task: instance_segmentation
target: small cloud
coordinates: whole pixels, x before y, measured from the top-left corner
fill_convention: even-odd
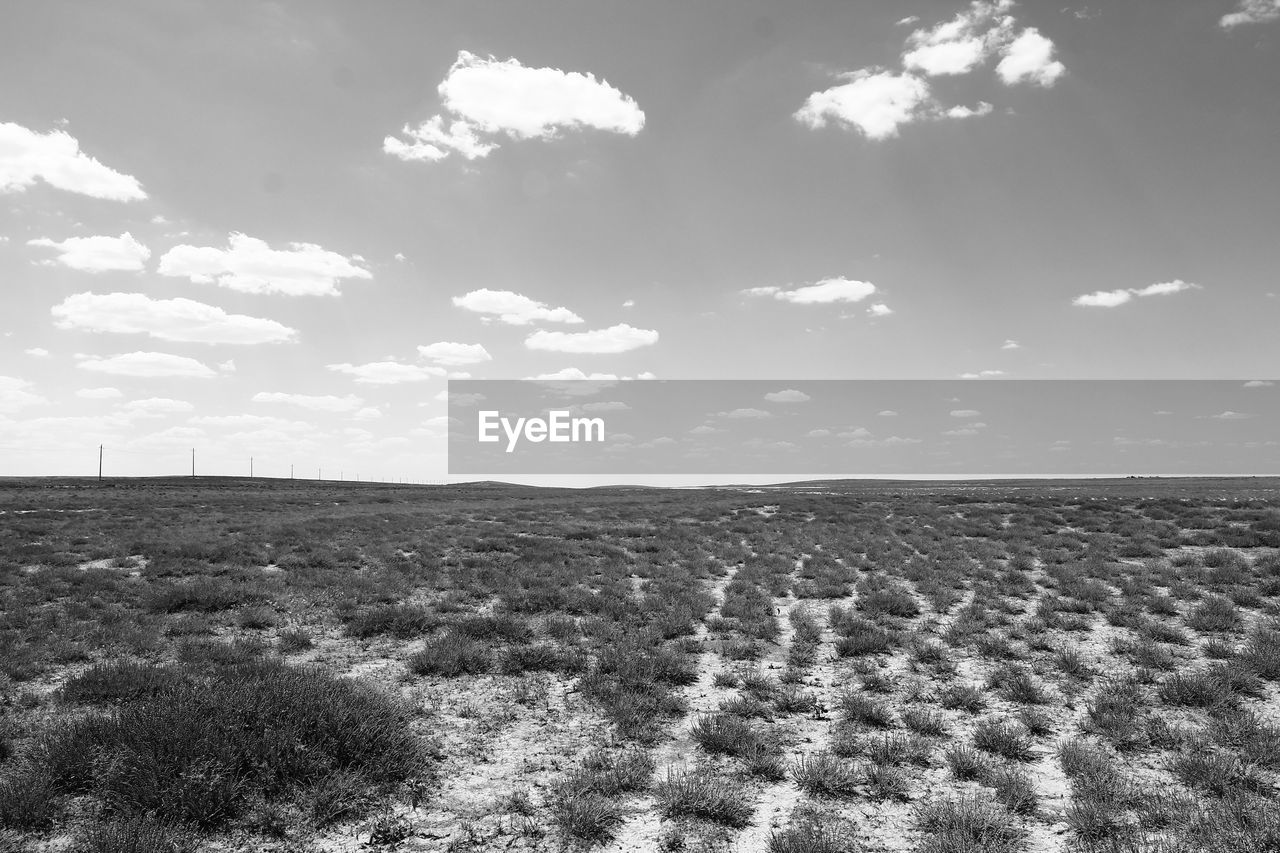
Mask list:
[[[296,331],[273,320],[227,313],[220,308],[185,298],[155,299],[140,293],[95,293],[85,292],[69,296],[50,310],[59,329],[120,334],[144,334],[160,340],[189,343],[249,345],[286,342],[294,339]]]
[[[839,75],[844,82],[822,91],[812,93],[793,117],[811,129],[821,129],[831,121],[843,127],[855,129],[871,140],[880,141],[897,136],[900,127],[923,118],[930,99],[930,86],[923,78],[910,73],[898,74],[882,69],[864,69]]]
[[[423,346],[418,346],[418,354],[425,358],[447,366],[456,366],[480,363],[490,361],[492,357],[482,344],[468,344],[453,342],[437,342]]]
[[[837,437],[847,439],[866,439],[872,436],[872,432],[864,427],[858,427],[851,430],[843,431],[837,434]]]
[[[24,350],[24,354],[39,358],[46,358],[50,356],[50,352],[46,349],[41,347],[35,347]]]
[[[764,395],[764,399],[770,402],[779,403],[797,403],[810,401],[811,397],[803,392],[793,389],[787,389],[781,391],[771,392]]]
[[[876,414],[880,417],[897,417],[899,413],[893,410],[882,410]]]
[[[234,232],[229,235],[227,248],[179,245],[166,252],[160,259],[157,272],[161,275],[186,278],[195,283],[219,285],[239,292],[260,294],[307,295],[338,295],[338,284],[345,279],[372,279],[372,274],[354,262],[358,255],[348,258],[314,244],[292,243],[285,249],[271,249],[265,241]]]
[[[970,107],[963,105],[954,106],[945,111],[946,118],[961,119],[973,117],[982,117],[991,114],[994,109],[992,103],[981,101],[974,107]]]
[[[76,364],[78,368],[96,372],[135,377],[152,378],[166,377],[207,378],[215,376],[215,372],[201,362],[191,358],[164,353],[139,351],[109,357],[85,356]]]
[[[874,303],[867,309],[867,313],[873,316],[880,317],[887,316],[892,314],[895,312],[890,307],[883,303]]]
[[[357,383],[387,385],[423,381],[436,376],[444,375],[445,371],[441,368],[408,364],[392,361],[384,361],[357,365],[348,363],[332,364],[327,366],[329,370],[354,377]]]
[[[1131,288],[1108,291],[1099,291],[1075,297],[1072,304],[1077,306],[1112,308],[1128,303],[1135,297],[1143,297],[1169,295],[1195,289],[1201,289],[1200,285],[1179,280],[1154,284],[1141,288]]]
[[[398,262],[403,262],[406,260],[406,256],[402,252],[398,252],[394,254],[393,259]]]
[[[773,417],[771,413],[761,409],[749,407],[737,408],[730,411],[717,413],[717,416],[733,419],[761,419]]]
[[[1269,380],[1250,380],[1244,383],[1243,387],[1248,388],[1272,387],[1275,383]]]
[[[571,324],[582,323],[583,319],[565,307],[550,308],[545,304],[515,292],[478,289],[452,299],[453,305],[479,314],[496,316],[501,322],[511,325],[525,325],[535,322],[554,322]]]
[[[919,22],[920,18],[916,15],[911,15],[901,19],[896,22],[896,26],[909,26]]]
[[[168,415],[191,413],[195,408],[190,402],[165,398],[147,398],[127,402],[122,408],[127,414],[137,417],[160,417]]]
[[[746,295],[761,296],[770,296],[775,299],[795,304],[828,304],[840,302],[858,302],[876,292],[876,286],[868,282],[838,278],[829,278],[813,284],[789,290],[773,286],[751,288],[743,291]]]
[[[960,379],[976,379],[993,378],[1005,375],[1005,371],[989,369],[976,372],[968,372],[960,374]]]
[[[813,438],[824,438],[832,435],[831,430],[820,428],[818,429],[813,429],[806,433],[806,437]]]
[[[1211,416],[1215,419],[1224,420],[1241,420],[1251,418],[1255,416],[1251,414],[1237,412],[1228,410],[1216,415]]]
[[[352,416],[354,420],[364,421],[379,420],[382,416],[381,410],[375,407],[364,407],[357,410]]]
[[[724,432],[724,430],[713,427],[707,424],[703,424],[688,431],[690,435],[709,435]]]
[[[639,329],[626,324],[618,324],[604,329],[571,333],[556,331],[538,330],[526,338],[525,345],[528,349],[580,354],[612,354],[625,352],[656,343],[660,335],[656,330]]]
[[[44,135],[14,123],[0,123],[0,193],[20,192],[40,181],[62,190],[91,197],[116,201],[130,201],[146,199],[147,195],[136,178],[109,168],[81,151],[77,140],[64,131],[52,131]]]
[[[981,412],[970,409],[958,409],[950,411],[950,416],[956,418],[971,419],[980,416]]]
[[[1164,410],[1158,410],[1153,412],[1153,415],[1160,416],[1170,416],[1174,414],[1172,411]]]
[[[1066,71],[1064,64],[1054,59],[1055,46],[1053,42],[1039,33],[1033,26],[1023,30],[1019,36],[1002,49],[1003,57],[996,67],[997,74],[1004,83],[1011,86],[1020,83],[1027,82],[1050,88]]]
[[[75,396],[84,399],[114,399],[122,397],[122,392],[113,387],[99,387],[93,388],[81,389],[75,392]]]
[[[1008,339],[1002,344],[1001,349],[1004,350],[1016,350],[1022,348],[1020,343],[1016,340]]]
[[[278,392],[258,392],[251,400],[256,403],[276,403],[290,405],[314,411],[341,413],[359,410],[363,405],[362,399],[351,394],[341,397],[330,395],[312,395]]]
[[[105,236],[71,237],[60,242],[47,238],[29,240],[28,245],[53,249],[59,253],[53,262],[78,271],[94,273],[109,271],[141,271],[151,254],[149,249],[126,232],[118,237]]]
[[[32,383],[15,377],[0,376],[0,412],[13,412],[26,407],[47,402],[43,397],[28,390],[32,387]]]

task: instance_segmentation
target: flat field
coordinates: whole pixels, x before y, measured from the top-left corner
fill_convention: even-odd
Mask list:
[[[181,851],[531,850],[1001,853],[1067,851],[1210,853],[1280,851],[1280,482],[1265,479],[948,483],[818,482],[771,488],[550,490],[494,485],[419,487],[238,479],[85,481],[0,479],[0,851],[166,853]]]

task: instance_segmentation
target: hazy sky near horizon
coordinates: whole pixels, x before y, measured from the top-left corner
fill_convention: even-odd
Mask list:
[[[0,474],[90,474],[105,443],[109,474],[183,473],[196,446],[204,473],[285,475],[289,469],[391,479],[444,477],[446,379],[552,376],[774,379],[911,378],[1275,378],[1280,364],[1280,144],[1280,0],[978,1],[907,0],[576,2],[260,2],[11,0],[0,39]]]

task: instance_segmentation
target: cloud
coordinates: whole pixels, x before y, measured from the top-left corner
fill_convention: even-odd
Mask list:
[[[873,316],[880,317],[887,316],[892,314],[895,312],[890,307],[883,303],[875,303],[868,307],[867,313]]]
[[[858,440],[871,438],[873,433],[864,427],[858,427],[851,430],[843,431],[837,434],[837,437],[847,439],[856,439]]]
[[[899,412],[892,410],[882,410],[876,414],[881,417],[894,417],[898,416]]]
[[[689,430],[689,434],[694,435],[710,435],[725,432],[725,430],[713,427],[708,424],[703,424]]]
[[[1228,30],[1244,25],[1265,23],[1280,20],[1280,0],[1239,0],[1236,11],[1223,16],[1219,22],[1221,27]]]
[[[773,417],[771,412],[757,408],[749,407],[744,407],[722,412],[718,412],[716,416],[734,419],[761,419]]]
[[[0,412],[12,412],[29,406],[47,402],[44,398],[28,390],[33,385],[29,382],[15,377],[0,376]]]
[[[1243,387],[1250,388],[1273,387],[1275,383],[1269,380],[1249,380],[1244,383]]]
[[[176,414],[188,413],[194,410],[194,406],[190,402],[164,398],[147,398],[128,402],[122,407],[125,412],[133,416],[142,417],[159,417]]]
[[[453,306],[485,315],[497,315],[501,322],[512,325],[525,325],[535,322],[557,322],[571,324],[582,323],[583,319],[565,307],[548,308],[546,304],[512,291],[498,291],[487,289],[478,289],[452,299]]]
[[[363,421],[379,420],[382,416],[381,410],[375,407],[364,407],[359,409],[352,415],[353,419]]]
[[[160,259],[158,272],[162,275],[188,278],[195,283],[213,283],[241,292],[262,294],[275,293],[290,295],[337,295],[339,282],[345,278],[371,279],[371,273],[347,258],[314,244],[290,243],[287,250],[272,250],[265,241],[234,232],[229,235],[227,249],[179,245],[169,250]]]
[[[467,344],[452,342],[437,342],[423,346],[418,346],[417,350],[421,356],[447,366],[455,366],[480,363],[490,361],[492,357],[482,344]]]
[[[787,290],[774,286],[752,288],[742,292],[751,295],[764,295],[771,296],[775,299],[796,304],[826,304],[838,302],[858,302],[876,292],[876,287],[872,283],[841,278],[833,278],[820,281],[812,285],[804,286],[791,290]]]
[[[64,131],[59,130],[41,134],[14,123],[0,123],[0,192],[20,192],[41,180],[58,189],[105,200],[128,201],[146,199],[147,195],[136,178],[116,171],[80,151],[78,141]]]
[[[1013,350],[1022,349],[1021,345],[1017,340],[1007,339],[1001,346],[1001,350]]]
[[[899,74],[883,70],[864,69],[840,75],[844,83],[810,95],[793,117],[811,129],[819,129],[834,121],[843,126],[856,129],[871,140],[883,140],[896,136],[900,126],[921,118],[930,98],[930,89],[924,79],[909,73]]]
[[[201,362],[191,358],[164,353],[137,351],[108,357],[86,356],[76,364],[78,368],[96,372],[118,375],[145,378],[174,377],[197,378],[207,378],[215,376],[215,372]]]
[[[980,411],[969,409],[959,409],[957,410],[953,410],[949,413],[951,417],[969,419],[977,417],[981,415]]]
[[[831,433],[830,429],[820,428],[819,428],[808,431],[805,437],[814,438],[822,438],[829,437]]]
[[[1255,416],[1251,414],[1237,412],[1228,410],[1216,415],[1211,416],[1215,419],[1224,420],[1241,420],[1251,418]]]
[[[358,383],[387,385],[423,381],[446,373],[443,369],[432,366],[422,366],[390,361],[384,361],[357,365],[347,363],[327,365],[329,370],[354,377]]]
[[[949,20],[928,28],[916,29],[907,39],[907,50],[903,56],[904,67],[931,76],[961,75],[969,73],[987,60],[993,50],[1008,38],[1013,18],[1003,14],[1014,5],[1004,0],[993,2],[976,1]]]
[[[1145,297],[1157,295],[1168,295],[1194,289],[1201,289],[1200,285],[1179,280],[1169,282],[1153,284],[1143,288],[1131,288],[1108,291],[1100,291],[1075,297],[1072,304],[1078,306],[1111,308],[1128,303],[1135,297]]]
[[[56,249],[60,254],[54,262],[76,270],[94,273],[106,271],[141,271],[151,254],[150,249],[138,242],[130,233],[126,232],[119,237],[95,236],[79,238],[74,237],[58,242],[45,238],[29,240],[28,245]]]
[[[766,393],[763,398],[770,402],[781,403],[793,403],[806,402],[812,400],[809,394],[793,389],[786,389],[781,391]]]
[[[993,112],[994,108],[992,104],[981,100],[976,107],[970,107],[963,105],[959,105],[949,108],[945,113],[946,117],[956,119],[961,119],[973,117],[980,117],[988,115]]]
[[[456,152],[468,160],[485,157],[498,146],[497,137],[504,136],[511,139],[552,139],[567,131],[593,129],[635,137],[644,126],[645,116],[634,99],[589,73],[568,72],[552,67],[528,68],[513,58],[503,61],[462,51],[437,89],[445,113],[431,117],[415,127],[406,124],[402,131],[408,141],[389,136],[384,139],[383,151],[406,161],[439,161]]]
[[[50,356],[50,351],[42,347],[32,347],[24,350],[24,354],[34,357],[41,358],[46,358]]]
[[[1066,71],[1064,64],[1053,59],[1055,46],[1051,40],[1041,35],[1036,28],[1027,28],[1014,40],[1002,49],[1003,57],[996,67],[996,71],[1001,80],[1007,85],[1029,82],[1045,87],[1051,87]]]
[[[99,387],[95,388],[80,389],[74,393],[76,397],[84,399],[113,399],[123,397],[122,392],[113,387]]]
[[[157,300],[140,293],[95,294],[86,292],[72,295],[50,309],[59,329],[125,334],[140,333],[166,341],[214,344],[257,344],[284,342],[294,339],[296,331],[272,320],[227,313],[220,308],[183,298]]]
[[[254,403],[278,403],[295,406],[314,411],[338,413],[355,411],[363,406],[363,399],[353,395],[346,395],[341,397],[330,395],[312,395],[278,392],[258,392],[251,398]]]
[[[1005,371],[992,369],[988,369],[975,372],[968,372],[960,374],[960,379],[972,379],[991,378],[1005,375]]]
[[[852,447],[890,447],[911,445],[923,443],[921,439],[896,436],[897,435],[881,439],[861,438],[852,440],[847,442],[845,446]]]
[[[538,330],[526,338],[525,345],[528,349],[583,354],[609,354],[625,352],[656,343],[659,337],[658,331],[635,328],[627,324],[618,324],[608,328],[574,333],[568,333],[556,331]]]

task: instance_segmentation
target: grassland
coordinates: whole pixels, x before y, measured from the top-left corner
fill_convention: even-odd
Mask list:
[[[405,850],[822,851],[1209,853],[1280,850],[1280,486],[1271,480],[999,483],[813,483],[766,489],[564,491],[495,486],[416,487],[216,479],[161,481],[0,480],[0,851],[104,852]]]

